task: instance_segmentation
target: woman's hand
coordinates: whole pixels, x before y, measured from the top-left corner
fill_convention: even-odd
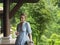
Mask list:
[[[19,34],[19,32],[14,33],[18,36]]]

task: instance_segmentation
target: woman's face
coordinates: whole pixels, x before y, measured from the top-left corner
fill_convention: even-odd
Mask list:
[[[25,20],[25,16],[22,15],[20,20],[22,21],[20,22],[24,22]]]

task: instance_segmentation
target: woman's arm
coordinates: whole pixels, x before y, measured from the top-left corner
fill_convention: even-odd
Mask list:
[[[32,41],[32,34],[30,34],[32,33],[28,34],[30,41]]]
[[[27,23],[27,31],[28,29],[27,33],[28,31],[28,36],[31,42],[32,40],[32,32],[31,28],[30,23]]]
[[[17,30],[15,34],[18,36],[19,35],[19,31],[18,30],[19,25],[18,23],[16,30]]]
[[[19,32],[14,33],[18,36],[19,34]]]

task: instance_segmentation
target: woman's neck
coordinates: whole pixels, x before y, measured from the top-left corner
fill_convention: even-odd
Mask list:
[[[27,21],[25,21],[21,22],[23,21],[20,22],[23,23]]]

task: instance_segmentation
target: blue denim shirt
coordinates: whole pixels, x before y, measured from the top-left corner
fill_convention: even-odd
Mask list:
[[[16,41],[15,45],[25,45],[25,43],[28,39],[29,40],[28,34],[32,33],[32,32],[31,28],[30,23],[25,21],[22,25],[22,31],[20,28],[20,24],[17,25],[17,32],[19,32],[19,34],[16,40]]]

